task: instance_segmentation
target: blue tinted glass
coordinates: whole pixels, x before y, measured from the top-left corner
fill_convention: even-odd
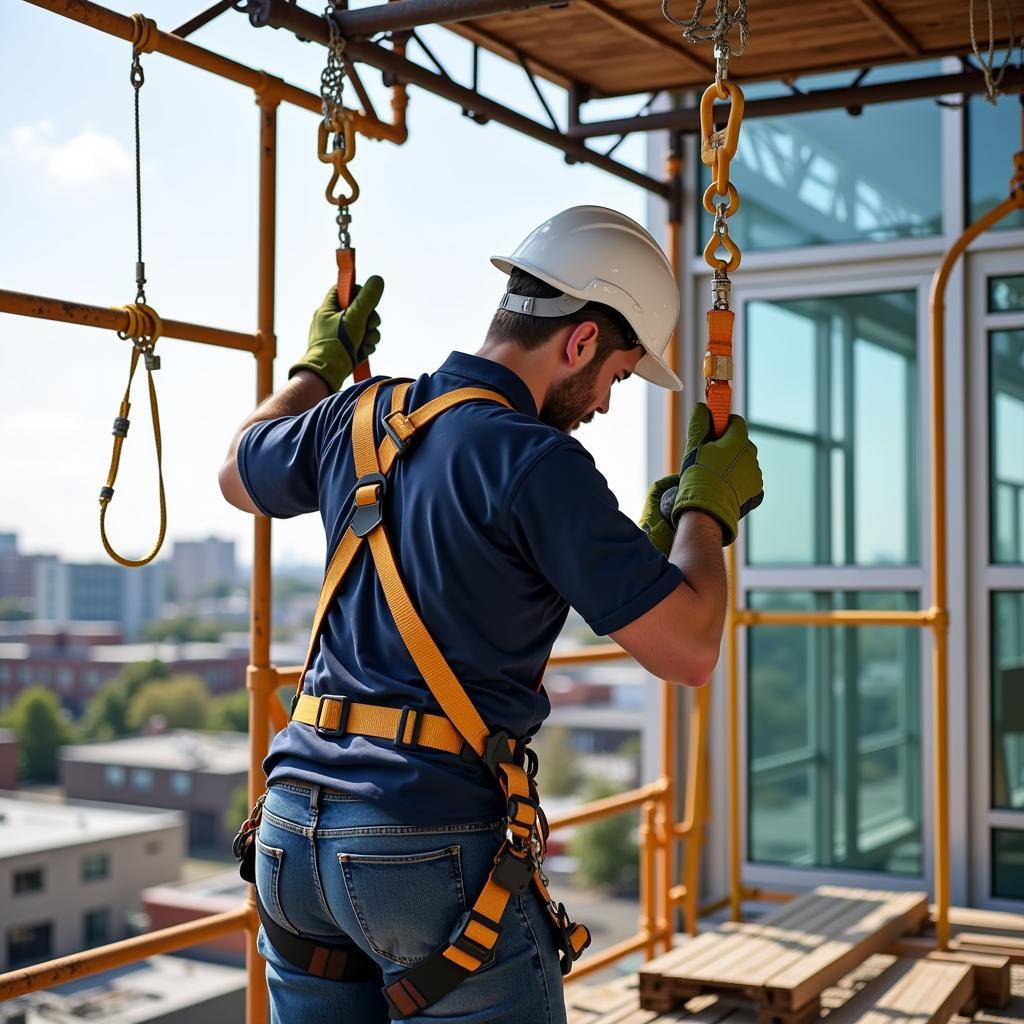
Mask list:
[[[940,110],[931,99],[865,106],[855,117],[846,110],[831,110],[780,117],[748,118],[742,123],[739,146],[729,176],[741,194],[742,207],[729,221],[730,234],[744,251],[796,246],[936,235],[942,230]],[[864,84],[940,74],[940,64],[930,63],[873,69]],[[849,86],[854,73],[799,79],[801,91]],[[774,84],[743,89],[749,101],[780,93],[780,87]],[[712,221],[701,206],[700,251],[711,234]],[[711,180],[709,169],[701,164],[700,196]]]
[[[747,414],[765,477],[765,501],[746,521],[749,564],[907,564],[918,560],[916,448],[917,423],[916,296],[912,291],[774,302],[754,301],[746,304],[745,359]]]
[[[999,809],[1024,810],[1024,592],[1000,592],[992,594],[992,674],[991,693],[992,807]]]
[[[1010,179],[1014,171],[1013,154],[1021,148],[1021,108],[1018,96],[1005,95],[998,97],[995,107],[982,96],[972,97],[967,108],[968,126],[968,156],[967,165],[968,187],[968,221],[973,222],[1008,196]],[[1018,209],[999,222],[994,229],[1003,229],[1024,226],[1024,211]],[[1003,56],[998,54],[996,64],[1001,65]]]
[[[992,893],[994,897],[1020,900],[1024,900],[1024,831],[1004,829],[992,830]]]
[[[922,870],[919,679],[920,632],[913,628],[867,627],[752,626],[748,643],[749,855],[751,861],[918,875]],[[748,599],[752,608],[784,610],[846,608],[907,610],[916,607],[916,594],[891,592],[827,593],[753,592]]]
[[[1024,563],[1024,451],[1020,445],[1024,434],[1024,330],[1012,331],[993,331],[989,333],[990,413],[990,461],[991,559],[993,563]]]

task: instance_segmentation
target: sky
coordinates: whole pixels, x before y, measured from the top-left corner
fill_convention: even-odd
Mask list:
[[[476,126],[452,104],[410,87],[409,140],[403,148],[360,138],[353,170],[363,192],[351,211],[360,277],[379,272],[387,283],[381,306],[383,340],[373,361],[374,372],[412,377],[436,368],[451,350],[476,351],[505,283],[487,257],[512,250],[531,229],[560,209],[583,202],[606,205],[643,220],[646,198],[641,190],[593,168],[566,165],[560,153],[498,125]],[[135,206],[130,44],[25,3],[7,2],[0,17],[0,288],[114,307],[134,300]],[[143,56],[142,122],[143,238],[148,300],[162,317],[251,332],[256,326],[258,112],[250,90],[157,54]],[[0,531],[17,531],[24,552],[52,552],[74,560],[101,560],[97,496],[111,456],[111,424],[125,386],[130,350],[113,332],[0,314]],[[214,535],[236,539],[240,561],[251,558],[251,519],[224,503],[215,478],[234,430],[254,405],[255,363],[250,355],[167,338],[158,344],[163,368],[155,375],[163,434],[170,541]],[[334,210],[323,200],[327,177],[316,156],[317,115],[284,105],[279,110],[276,329],[278,340],[277,385],[304,350],[310,316],[332,282],[336,241]],[[133,389],[132,423],[107,523],[115,547],[133,558],[151,547],[158,521],[155,463],[144,374]],[[644,418],[649,385],[635,377],[615,390],[612,411],[579,432],[628,514],[638,515],[646,487]],[[190,40],[317,93],[324,50],[278,30],[251,28],[245,16],[230,10]],[[482,89],[538,121],[545,116],[521,69],[482,54]],[[325,555],[322,528],[316,515],[278,524],[274,536],[274,561],[320,563]],[[444,29],[426,28],[423,37],[456,77],[469,81],[470,47]],[[153,0],[143,10],[169,31],[204,7],[202,0]],[[643,167],[644,141],[632,137],[615,152],[618,159]],[[378,74],[367,68],[363,76],[379,111],[390,109]],[[607,101],[589,117],[634,113],[640,101]],[[562,90],[544,85],[550,103],[565,123]],[[106,7],[130,14],[139,4],[108,0]]]

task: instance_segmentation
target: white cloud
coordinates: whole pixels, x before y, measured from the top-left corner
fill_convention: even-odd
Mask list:
[[[56,129],[52,121],[42,120],[30,125],[15,127],[9,134],[5,149],[20,161],[39,166],[47,176],[61,184],[74,185],[130,176],[133,171],[133,158],[118,140],[88,127],[65,141],[55,141]]]

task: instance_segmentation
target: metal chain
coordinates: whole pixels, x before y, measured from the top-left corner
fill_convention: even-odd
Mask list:
[[[716,0],[715,19],[713,23],[705,24],[701,21],[707,0],[697,0],[693,16],[688,19],[680,19],[673,16],[668,9],[672,0],[662,0],[662,10],[666,19],[683,29],[683,37],[691,43],[716,42],[726,42],[728,34],[734,25],[740,26],[740,46],[732,51],[737,55],[742,54],[749,42],[748,9],[748,0],[737,0],[735,13],[729,11],[729,0]]]
[[[992,0],[987,0],[989,39],[987,58],[983,57],[979,49],[975,33],[974,14],[974,0],[969,1],[969,16],[972,51],[980,64],[984,75],[987,101],[994,106],[997,102],[997,97],[1016,42],[1011,5],[1008,0],[1004,0],[1006,8],[1009,28],[1009,44],[1001,66],[996,73],[995,64],[995,41],[994,20]],[[1024,34],[1020,41],[1022,60],[1024,62]]]
[[[323,14],[328,27],[329,38],[327,60],[321,75],[321,96],[324,125],[332,134],[332,153],[340,154],[340,163],[346,163],[346,141],[343,123],[344,113],[343,94],[345,79],[347,75],[344,53],[346,42],[340,31],[335,18],[336,9],[334,3],[329,0]],[[351,237],[350,233],[351,215],[347,203],[339,203],[336,219],[338,230],[339,248],[351,248]]]

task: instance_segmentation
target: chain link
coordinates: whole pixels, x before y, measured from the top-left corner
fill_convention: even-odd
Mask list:
[[[323,122],[319,145],[321,162],[333,164],[334,172],[327,190],[328,201],[338,206],[337,217],[339,248],[346,249],[351,248],[351,214],[348,206],[358,195],[358,187],[346,166],[354,156],[354,133],[346,121],[347,116],[343,101],[344,86],[347,75],[345,56],[346,41],[340,31],[335,17],[336,9],[333,2],[328,2],[323,14],[329,33],[327,60],[321,75],[321,95]],[[351,188],[348,195],[334,193],[339,178],[343,179]]]

